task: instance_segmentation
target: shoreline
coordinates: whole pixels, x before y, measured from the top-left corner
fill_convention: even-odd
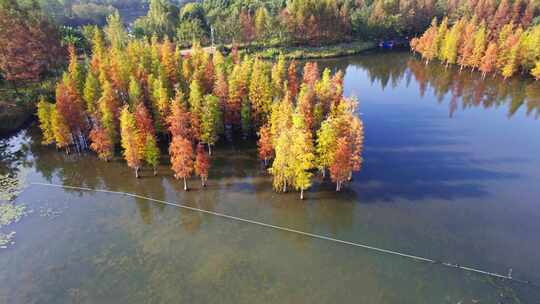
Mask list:
[[[276,58],[282,53],[287,60],[297,59],[297,60],[320,59],[335,58],[356,55],[363,52],[372,50],[377,48],[377,43],[370,41],[356,41],[352,42],[342,43],[325,46],[317,46],[313,47],[309,46],[247,46],[243,46],[239,47],[239,53],[255,55],[264,59],[272,59]]]

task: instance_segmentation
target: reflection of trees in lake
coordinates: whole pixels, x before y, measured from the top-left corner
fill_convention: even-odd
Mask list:
[[[419,59],[412,57],[407,61],[407,66],[419,85],[421,95],[423,95],[426,89],[431,89],[441,102],[448,93],[451,97],[450,106],[450,117],[461,106],[462,111],[468,108],[480,107],[487,109],[504,105],[508,107],[508,116],[511,117],[525,104],[527,108],[526,115],[534,115],[535,119],[540,113],[540,88],[538,84],[528,79],[516,77],[505,81],[497,77],[489,77],[484,80],[479,73],[475,72],[465,71],[459,72],[457,68],[453,67],[446,68],[440,64],[434,63],[426,65]]]
[[[28,137],[27,131],[23,131],[16,135],[11,137],[5,138],[0,139],[0,174],[12,176],[16,176],[19,171],[21,166],[28,166],[29,163],[27,149],[28,151],[28,146],[24,144]]]
[[[483,80],[479,72],[464,69],[461,73],[457,67],[448,67],[434,62],[427,65],[421,60],[413,56],[406,56],[402,53],[385,53],[378,55],[362,56],[356,57],[342,63],[345,68],[349,65],[355,65],[365,70],[371,83],[380,83],[383,90],[389,85],[396,87],[398,83],[405,80],[408,86],[413,78],[418,84],[420,96],[424,96],[427,90],[431,90],[439,102],[443,102],[446,96],[450,95],[449,110],[449,115],[452,116],[456,110],[479,107],[486,109],[502,106],[508,107],[508,116],[511,117],[525,105],[527,115],[537,118],[540,114],[540,84],[530,79],[522,77],[514,77],[505,81],[499,77],[489,77]],[[339,61],[329,62],[333,65]]]

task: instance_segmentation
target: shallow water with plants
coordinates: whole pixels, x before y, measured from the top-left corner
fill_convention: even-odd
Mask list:
[[[0,251],[0,303],[428,303],[535,303],[540,301],[540,287],[498,280],[467,272],[270,229],[126,196],[32,185],[36,182],[122,191],[317,234],[495,272],[540,284],[540,187],[540,123],[540,84],[527,79],[481,79],[480,75],[432,63],[428,65],[406,52],[389,52],[319,61],[320,66],[345,71],[345,94],[359,96],[359,111],[365,126],[364,167],[339,194],[330,182],[318,179],[301,202],[297,193],[274,194],[271,181],[257,157],[255,145],[238,140],[220,143],[215,149],[207,189],[200,189],[198,180],[190,180],[191,191],[184,192],[182,183],[175,180],[164,158],[155,178],[151,169],[144,169],[139,180],[121,159],[102,163],[91,153],[69,155],[41,145],[40,131],[32,127],[0,142],[0,173],[24,178],[25,188],[12,202],[33,211],[5,228],[16,232],[14,245]]]

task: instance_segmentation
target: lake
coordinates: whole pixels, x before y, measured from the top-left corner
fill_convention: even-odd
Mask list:
[[[478,73],[432,63],[427,65],[407,52],[377,53],[320,61],[320,66],[345,71],[345,94],[359,97],[359,112],[365,125],[364,167],[340,193],[334,192],[334,185],[318,178],[302,202],[296,193],[279,194],[272,192],[271,179],[257,159],[255,144],[238,141],[220,143],[213,154],[208,187],[202,191],[198,179],[190,180],[191,191],[184,193],[182,182],[174,180],[165,158],[156,178],[148,168],[138,180],[123,161],[101,162],[92,153],[69,155],[41,145],[39,132],[34,126],[0,142],[0,173],[19,174],[28,185],[16,200],[34,211],[3,231],[16,231],[15,244],[0,250],[0,303],[540,303],[540,288],[530,285],[498,280],[486,276],[273,229],[120,195],[29,185],[39,182],[128,192],[257,221],[507,275],[540,284],[540,100],[540,83],[517,77],[506,81],[489,77],[483,81]]]

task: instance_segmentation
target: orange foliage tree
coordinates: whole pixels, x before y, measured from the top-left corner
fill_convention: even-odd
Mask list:
[[[200,143],[197,146],[196,153],[195,168],[195,172],[201,179],[201,183],[203,187],[206,187],[208,178],[208,173],[210,164],[209,162],[209,158],[206,152],[205,153],[204,145]]]
[[[183,179],[184,185],[184,190],[188,191],[187,180],[192,174],[193,170],[193,150],[191,142],[187,139],[183,137],[179,136],[174,136],[169,148],[169,152],[171,159],[172,169],[174,172],[174,177],[177,179]]]

